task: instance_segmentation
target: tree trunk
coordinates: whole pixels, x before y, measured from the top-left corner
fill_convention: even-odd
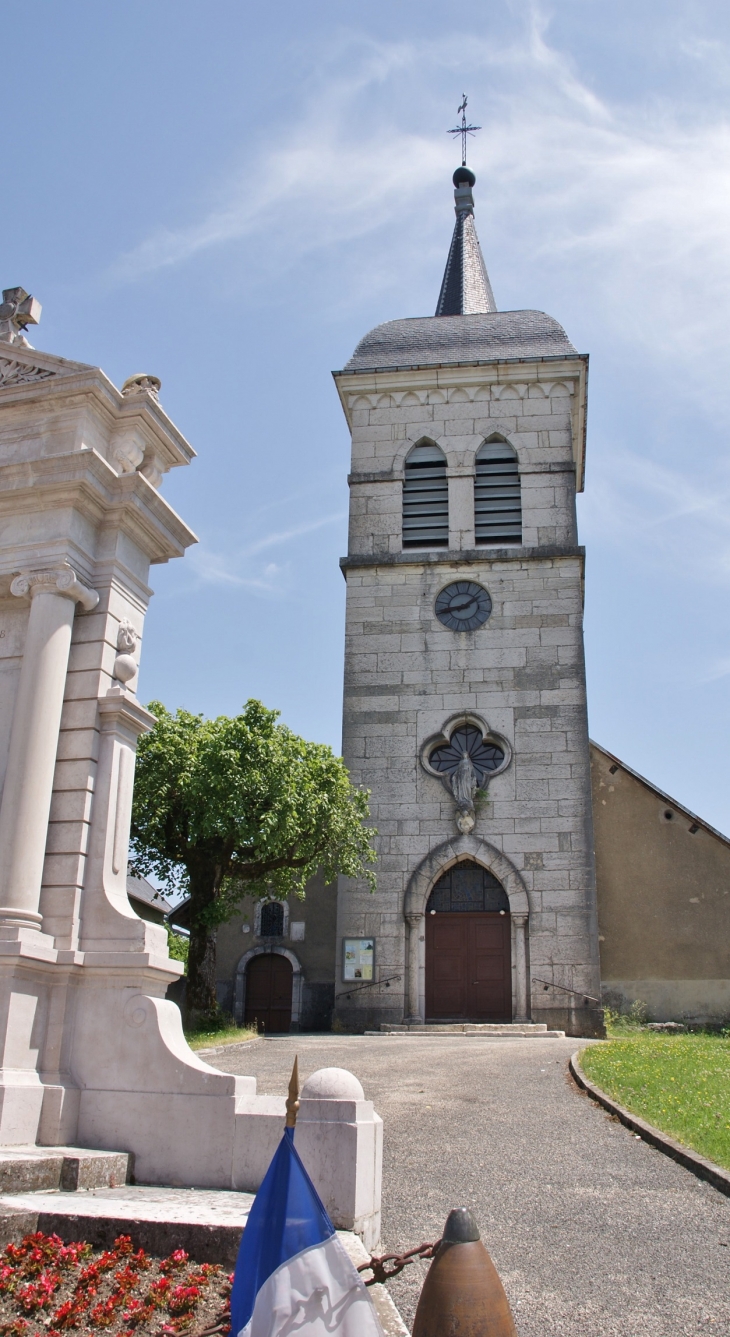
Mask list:
[[[216,987],[217,969],[217,924],[205,923],[205,912],[215,901],[221,882],[221,863],[210,859],[197,859],[188,864],[190,896],[190,935],[185,1002],[186,1021],[191,1028],[207,1019],[212,1020],[218,1011]]]

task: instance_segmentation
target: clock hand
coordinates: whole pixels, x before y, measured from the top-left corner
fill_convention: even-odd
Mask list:
[[[474,595],[465,600],[460,603],[455,602],[449,605],[449,611],[453,612],[457,611],[461,611],[476,603],[476,599]]]

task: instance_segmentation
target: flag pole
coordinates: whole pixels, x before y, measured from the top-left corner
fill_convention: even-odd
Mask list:
[[[290,1079],[286,1104],[286,1128],[294,1128],[296,1124],[297,1115],[299,1108],[299,1086],[298,1063],[298,1056],[295,1056],[294,1063]]]

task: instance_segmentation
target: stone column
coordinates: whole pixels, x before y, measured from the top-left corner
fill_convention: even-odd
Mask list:
[[[514,937],[516,988],[515,1008],[516,1014],[514,1020],[518,1023],[524,1023],[530,1021],[529,1010],[527,980],[527,936],[528,914],[524,913],[516,913],[511,916],[514,927]]]
[[[0,938],[15,938],[23,930],[39,931],[42,920],[38,912],[54,774],[73,623],[76,601],[91,612],[100,596],[80,583],[71,567],[63,565],[55,569],[24,573],[12,580],[11,593],[19,597],[31,595],[31,606],[13,717],[6,774],[0,808]]]
[[[408,964],[407,1021],[412,1024],[423,1022],[419,1009],[420,940],[424,919],[424,913],[410,912],[405,915],[409,927],[407,952]]]

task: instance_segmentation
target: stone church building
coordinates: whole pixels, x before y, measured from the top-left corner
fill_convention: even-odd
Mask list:
[[[555,319],[537,310],[498,312],[474,227],[473,173],[463,166],[454,173],[456,222],[435,316],[389,321],[366,334],[335,381],[352,439],[349,545],[341,564],[347,587],[343,755],[354,782],[369,789],[378,856],[376,892],[343,879],[338,889],[313,885],[305,903],[248,906],[219,936],[220,998],[241,1019],[264,1018],[270,1030],[327,1027],[332,1019],[347,1030],[452,1021],[539,1022],[582,1036],[602,1034],[602,998],[624,1008],[640,997],[655,1015],[715,1020],[730,1015],[730,842],[588,740],[583,635],[584,550],[578,543],[575,498],[584,481],[588,362]]]

